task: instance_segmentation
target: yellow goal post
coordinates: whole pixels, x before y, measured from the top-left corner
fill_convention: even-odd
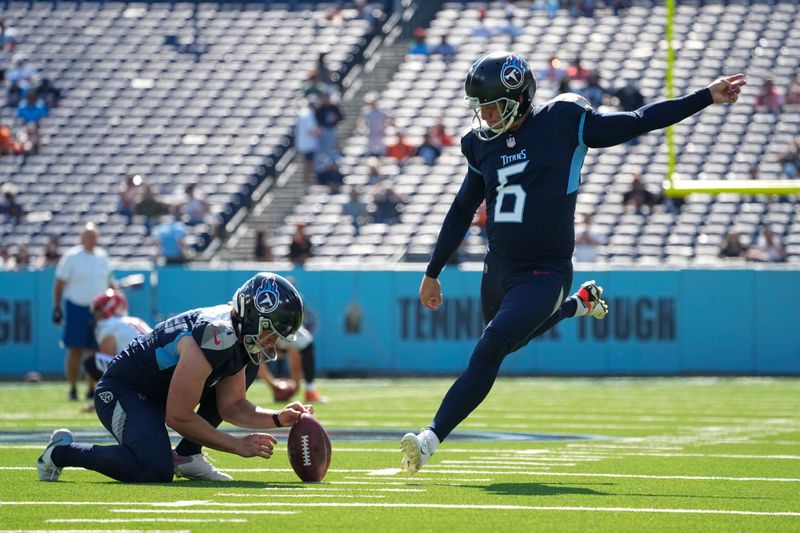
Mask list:
[[[706,180],[676,178],[675,170],[676,164],[676,152],[673,127],[669,126],[666,131],[667,155],[667,179],[664,184],[664,194],[669,197],[683,197],[693,193],[716,194],[729,192],[750,195],[762,194],[775,195],[783,195],[800,194],[800,180],[794,179],[744,179],[724,180],[720,179]],[[667,16],[666,20],[665,33],[667,48],[666,86],[667,98],[674,98],[674,66],[675,62],[674,37],[675,0],[665,0]]]

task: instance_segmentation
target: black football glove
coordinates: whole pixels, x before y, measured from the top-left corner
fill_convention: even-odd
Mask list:
[[[61,308],[54,308],[52,314],[52,320],[55,325],[60,325],[62,321],[63,317],[63,314]]]

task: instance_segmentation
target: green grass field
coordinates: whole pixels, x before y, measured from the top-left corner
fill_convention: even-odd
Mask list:
[[[272,460],[245,459],[211,450],[216,466],[231,473],[237,481],[225,483],[178,480],[171,484],[141,486],[120,484],[88,470],[66,469],[58,483],[38,482],[34,463],[53,429],[63,427],[96,434],[93,442],[108,443],[96,416],[78,413],[79,404],[66,402],[64,383],[0,384],[4,401],[0,416],[0,530],[154,531],[286,530],[475,531],[800,531],[800,379],[499,379],[488,399],[458,430],[483,440],[448,439],[420,474],[412,478],[399,471],[398,441],[405,431],[418,429],[429,422],[451,380],[321,380],[319,386],[333,401],[317,408],[317,416],[332,433],[333,457],[330,471],[322,484],[303,484],[292,472],[282,440]],[[273,407],[264,385],[255,384],[250,395],[257,403]],[[569,436],[560,440],[509,440],[520,435]],[[499,433],[511,436],[491,441]]]

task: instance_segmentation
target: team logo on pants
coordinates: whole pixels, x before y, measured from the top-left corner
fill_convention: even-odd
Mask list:
[[[112,392],[108,391],[103,391],[97,394],[100,400],[107,404],[111,402],[112,401],[114,397]]]

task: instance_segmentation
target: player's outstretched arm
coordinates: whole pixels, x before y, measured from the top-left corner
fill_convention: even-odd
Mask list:
[[[423,306],[428,309],[433,311],[437,310],[442,303],[442,294],[441,285],[438,279],[425,275],[424,274],[419,291],[420,300]]]
[[[707,87],[712,94],[713,103],[718,104],[731,104],[736,102],[743,86],[747,84],[744,74],[740,73],[733,75],[719,78]]]
[[[583,142],[586,146],[595,148],[612,146],[626,142],[642,134],[675,124],[713,104],[735,103],[746,81],[742,73],[717,79],[705,88],[684,96],[652,103],[632,112],[599,113],[587,111],[583,134]]]

